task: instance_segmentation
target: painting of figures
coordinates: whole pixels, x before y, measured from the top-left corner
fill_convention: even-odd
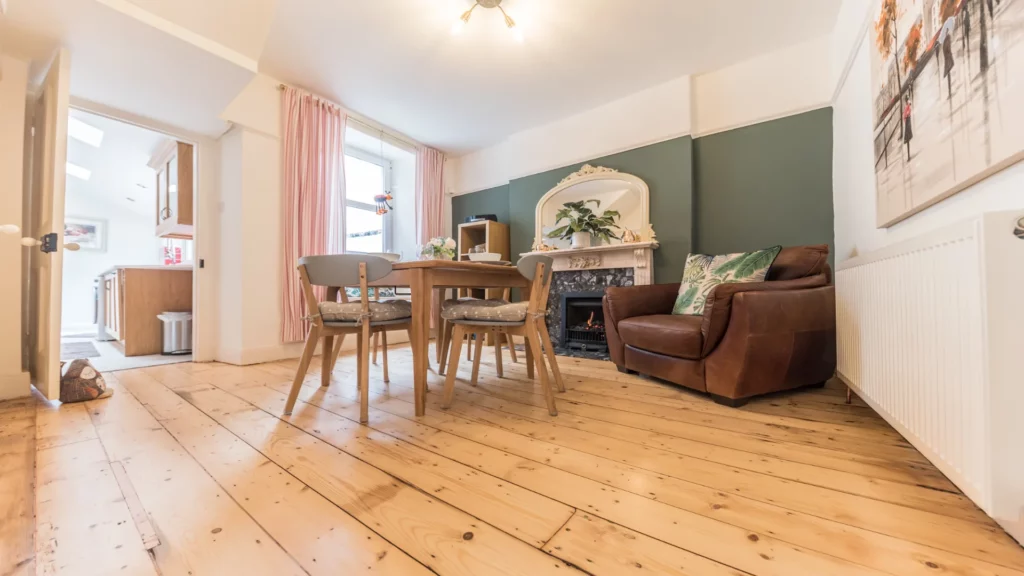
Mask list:
[[[885,228],[962,190],[1024,158],[1024,0],[879,0],[873,29],[869,30],[872,56],[872,88],[874,120],[874,156],[877,187],[877,224]]]

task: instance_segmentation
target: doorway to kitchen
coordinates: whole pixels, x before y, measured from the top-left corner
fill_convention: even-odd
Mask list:
[[[67,170],[65,202],[63,277],[61,317],[61,362],[85,358],[100,372],[112,371],[191,361],[192,341],[195,213],[194,206],[196,152],[193,145],[136,125],[83,110],[71,109],[68,117]]]

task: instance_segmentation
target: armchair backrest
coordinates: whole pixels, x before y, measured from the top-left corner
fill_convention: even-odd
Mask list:
[[[829,252],[829,245],[812,245],[808,246],[787,247],[783,248],[774,261],[765,280],[772,281],[791,280],[825,274],[827,279],[831,282],[831,271],[827,260]]]

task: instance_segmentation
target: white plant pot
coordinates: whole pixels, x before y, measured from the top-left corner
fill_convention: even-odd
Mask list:
[[[571,239],[571,249],[587,248],[592,246],[592,235],[587,232],[577,232],[572,234]]]

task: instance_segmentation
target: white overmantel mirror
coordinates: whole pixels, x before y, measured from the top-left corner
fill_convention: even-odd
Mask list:
[[[557,271],[620,268],[634,268],[634,282],[639,285],[653,283],[652,267],[653,251],[658,245],[650,220],[649,188],[641,178],[609,168],[584,165],[580,170],[568,176],[543,196],[535,208],[535,235],[532,254],[543,253],[554,258],[553,270]],[[566,224],[565,220],[559,223],[557,213],[570,202],[588,202],[587,206],[600,218],[608,209],[620,213],[613,231],[619,238],[604,242],[595,237],[589,247],[572,247],[570,239],[548,238],[549,233]]]
[[[624,173],[608,168],[585,165],[578,171],[568,176],[543,196],[536,206],[534,250],[544,246],[555,249],[570,249],[569,239],[548,238],[548,233],[566,223],[557,223],[557,214],[566,203],[596,200],[600,204],[588,203],[588,207],[599,217],[607,210],[617,211],[620,215],[616,222],[619,227],[615,232],[620,238],[627,230],[633,233],[641,240],[650,240],[650,222],[649,189],[646,183],[635,175]],[[622,240],[611,239],[610,245],[621,244]],[[595,239],[594,247],[598,246]]]

